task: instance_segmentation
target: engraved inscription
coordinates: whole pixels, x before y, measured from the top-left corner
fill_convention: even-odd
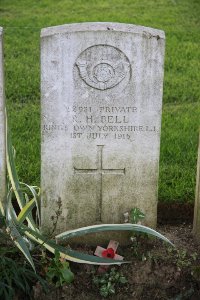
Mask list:
[[[72,106],[64,106],[67,112],[67,116],[65,120],[60,124],[54,122],[50,124],[43,124],[43,131],[51,133],[58,131],[62,131],[66,134],[72,139],[103,140],[125,140],[131,142],[134,140],[136,135],[141,134],[148,134],[153,136],[158,131],[153,121],[151,122],[145,122],[145,124],[138,123],[137,119],[137,115],[139,111],[136,106],[98,106],[94,107],[88,106],[80,106],[75,104]],[[67,122],[71,117],[71,125],[67,124]]]
[[[76,61],[76,65],[78,68],[80,76],[85,83],[90,86],[96,89],[103,90],[111,89],[117,85],[121,82],[126,78],[129,79],[131,72],[131,67],[128,59],[124,53],[120,50],[112,46],[106,45],[95,45],[83,51],[79,56]]]
[[[102,220],[101,216],[102,208],[102,178],[103,174],[120,175],[125,175],[125,168],[121,169],[104,169],[103,166],[103,149],[104,145],[97,145],[98,148],[97,153],[97,168],[93,169],[79,169],[75,167],[74,168],[74,173],[77,174],[91,174],[91,175],[95,174],[99,175],[99,183],[100,181],[99,188],[99,204],[97,214],[97,220],[101,222]]]

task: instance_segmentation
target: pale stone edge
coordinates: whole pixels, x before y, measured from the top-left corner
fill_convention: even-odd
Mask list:
[[[148,39],[154,37],[158,39],[165,39],[165,35],[164,31],[161,30],[148,27],[137,25],[121,23],[103,22],[87,22],[85,23],[77,23],[67,24],[56,26],[44,28],[41,31],[41,38],[58,34],[70,33],[75,32],[97,31],[105,31],[130,33],[141,34],[145,35]]]
[[[196,183],[195,199],[194,212],[193,229],[193,233],[196,237],[200,238],[200,130],[199,132],[199,140],[198,151],[197,166]]]
[[[0,201],[2,202],[3,206],[4,207],[5,207],[6,197],[6,146],[5,127],[6,129],[5,122],[5,99],[4,80],[4,75],[3,56],[3,29],[4,28],[0,27],[0,101],[2,109],[0,109],[0,122],[2,122],[2,126],[3,136],[0,137],[2,145],[1,144],[2,150],[2,154],[3,160],[0,164],[2,167],[0,178],[0,190],[1,188],[0,195]]]

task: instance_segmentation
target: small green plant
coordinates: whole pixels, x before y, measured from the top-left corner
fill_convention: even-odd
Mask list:
[[[143,235],[148,237],[149,236],[144,233],[135,233],[134,231],[134,235],[130,237],[132,244],[131,248],[133,249],[133,255],[138,258],[142,260],[143,260],[144,253],[143,255],[142,252],[141,254],[140,243],[138,239],[138,235],[142,236]],[[140,221],[145,218],[145,215],[139,208],[135,207],[132,209],[131,209],[129,218],[131,223],[133,224],[137,224]]]
[[[140,252],[140,244],[136,236],[132,236],[131,238],[131,242],[132,242],[131,248],[133,251],[133,255],[138,258],[142,258],[142,254]]]
[[[188,251],[184,249],[182,250],[177,250],[176,259],[176,263],[178,267],[182,268],[191,266],[192,262],[192,261],[196,261],[197,255],[197,253],[196,252],[189,255],[187,252]]]
[[[145,214],[138,208],[136,207],[132,209],[131,208],[130,215],[130,222],[134,224],[136,224],[141,220],[145,218]]]
[[[74,279],[74,275],[71,271],[68,262],[60,258],[60,255],[58,251],[55,252],[55,257],[52,259],[50,264],[47,270],[47,278],[58,287],[58,286],[62,286],[65,284],[70,284]]]
[[[151,260],[151,261],[155,261],[156,259],[152,254],[150,251],[145,252],[145,253],[143,252],[144,250],[142,246],[142,244],[144,241],[144,239],[140,236],[141,237],[134,235],[136,236],[132,236],[131,239],[132,245],[131,243],[131,248],[133,252],[134,257],[142,261]],[[145,239],[149,237],[148,236],[147,234],[145,237]],[[145,235],[146,234],[139,234],[141,235]]]
[[[168,250],[168,254],[174,256],[175,258],[175,262],[177,266],[177,267],[181,268],[190,267],[192,264],[193,261],[194,263],[197,259],[197,253],[195,252],[190,254],[184,249],[180,249],[168,247],[167,252]]]
[[[93,282],[96,287],[98,287],[100,295],[105,298],[116,293],[116,290],[119,285],[125,284],[127,283],[127,279],[119,272],[115,269],[117,268],[113,268],[108,272],[104,273],[100,275],[97,275],[93,277]]]
[[[187,256],[187,252],[184,248],[184,250],[177,250],[176,258],[176,262],[177,266],[181,268],[184,267],[189,267],[191,265],[191,261],[190,260]]]

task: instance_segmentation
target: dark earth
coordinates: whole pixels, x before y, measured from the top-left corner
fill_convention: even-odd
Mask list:
[[[171,240],[174,244],[176,248],[171,247],[157,239],[150,238],[146,236],[137,235],[129,246],[123,247],[119,247],[117,252],[127,260],[132,262],[119,267],[115,267],[116,271],[123,275],[127,279],[127,283],[123,284],[117,283],[114,295],[107,297],[107,299],[115,299],[152,300],[156,299],[181,300],[196,300],[200,299],[200,243],[192,236],[193,205],[189,204],[177,204],[171,205],[163,204],[159,204],[158,213],[158,225],[157,230]],[[55,288],[55,286],[51,286],[48,294],[43,293],[39,282],[33,288],[33,299],[52,300],[60,299],[77,300],[96,300],[105,299],[100,295],[99,290],[93,283],[93,278],[97,273],[98,267],[94,266],[70,263],[70,266],[75,275],[74,283],[59,288]],[[82,252],[93,253],[95,249],[81,244],[77,249]],[[15,299],[23,299],[17,297]]]

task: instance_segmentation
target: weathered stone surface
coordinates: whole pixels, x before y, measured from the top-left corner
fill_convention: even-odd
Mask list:
[[[194,235],[199,239],[200,237],[200,132],[199,134],[199,143],[198,152],[197,167],[196,184],[195,200],[194,213],[193,230]]]
[[[42,163],[41,176],[42,198],[42,228],[47,231],[53,228],[56,222],[56,233],[64,230],[99,223],[124,223],[124,218],[123,214],[137,205],[146,215],[145,224],[155,227],[157,215],[157,187],[159,159],[163,77],[164,43],[165,36],[163,31],[134,25],[110,23],[84,23],[66,25],[43,29],[41,35],[41,74],[42,110]]]
[[[6,188],[6,163],[5,150],[6,146],[5,145],[5,111],[4,88],[3,59],[3,28],[0,27],[0,201],[4,207],[5,202]]]

